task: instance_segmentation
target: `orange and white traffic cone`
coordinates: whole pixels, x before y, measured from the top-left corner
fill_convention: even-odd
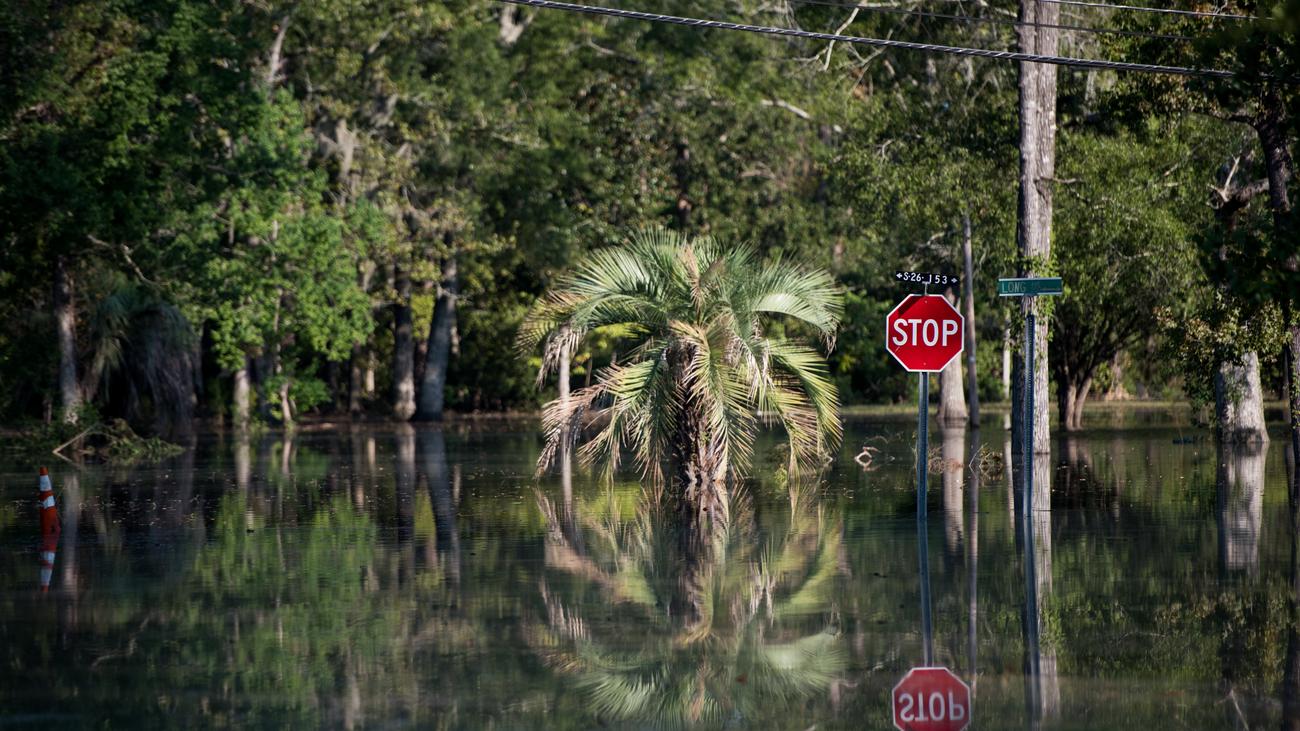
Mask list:
[[[40,509],[41,530],[44,537],[52,534],[57,535],[62,531],[56,507],[55,499],[47,469],[41,466],[39,476],[39,488],[38,501]]]
[[[44,593],[49,591],[59,538],[58,532],[44,533],[40,553],[40,590]]]

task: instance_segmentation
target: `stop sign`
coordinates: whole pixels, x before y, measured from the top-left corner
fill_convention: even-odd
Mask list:
[[[964,318],[942,295],[913,295],[907,297],[889,313],[886,319],[886,348],[908,371],[919,372],[941,371],[951,360],[962,352],[964,339]]]
[[[963,731],[971,721],[971,704],[969,687],[945,667],[919,667],[911,669],[894,688],[892,694],[893,724],[902,731]]]

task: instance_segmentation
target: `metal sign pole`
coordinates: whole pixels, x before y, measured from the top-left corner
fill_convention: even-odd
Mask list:
[[[1025,409],[1022,433],[1024,455],[1023,508],[1026,518],[1032,509],[1035,414],[1034,392],[1035,378],[1035,332],[1034,297],[1026,297],[1027,311],[1025,323],[1025,356],[1024,377]]]
[[[918,432],[917,440],[917,521],[925,521],[927,512],[928,424],[928,372],[920,372],[919,378]]]

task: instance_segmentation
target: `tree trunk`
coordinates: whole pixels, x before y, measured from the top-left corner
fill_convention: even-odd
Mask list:
[[[408,420],[415,414],[414,346],[411,304],[411,284],[409,271],[399,266],[395,273],[396,295],[393,330],[394,344],[393,369],[393,414],[396,419],[404,421]]]
[[[1293,163],[1288,145],[1288,126],[1282,99],[1272,85],[1265,87],[1260,100],[1260,112],[1253,125],[1261,143],[1267,172],[1270,203],[1275,235],[1279,241],[1293,240],[1286,229],[1291,209],[1287,187],[1293,175]],[[1283,397],[1287,412],[1293,455],[1300,465],[1300,378],[1300,324],[1292,323],[1291,307],[1286,305],[1288,336],[1284,351],[1284,366],[1288,387]],[[1293,253],[1281,266],[1292,271],[1300,264],[1300,254]]]
[[[281,410],[281,419],[284,426],[291,428],[293,424],[292,404],[289,396],[290,386],[290,381],[287,379],[281,381],[279,388],[279,399]]]
[[[441,284],[435,305],[429,337],[425,370],[420,385],[418,406],[415,418],[419,420],[441,420],[443,415],[446,380],[451,348],[452,332],[455,323],[458,292],[458,277],[456,256],[453,251],[443,263]]]
[[[1111,383],[1102,398],[1103,401],[1125,401],[1131,398],[1123,382],[1124,374],[1123,361],[1124,351],[1116,353],[1110,362]]]
[[[1021,62],[1019,84],[1020,142],[1020,174],[1018,204],[1017,243],[1025,263],[1020,276],[1037,276],[1050,258],[1055,157],[1057,74],[1055,65]],[[1056,56],[1058,49],[1058,30],[1052,26],[1059,22],[1060,5],[1052,3],[1040,3],[1035,0],[1021,0],[1018,32],[1020,52]],[[1049,439],[1047,318],[1037,317],[1033,373],[1036,401],[1030,429],[1035,453],[1049,453]],[[1023,409],[1013,407],[1013,439],[1017,449],[1022,445]],[[1020,405],[1023,375],[1013,378],[1013,403]],[[1022,313],[1037,312],[1036,298],[1028,297],[1022,299]],[[1017,371],[1023,369],[1022,358],[1014,364]]]
[[[73,425],[77,422],[82,401],[82,394],[77,375],[76,352],[76,315],[73,278],[69,271],[66,257],[58,256],[55,263],[53,294],[53,308],[57,331],[57,342],[59,354],[58,384],[64,421]]]
[[[1093,380],[1093,376],[1089,375],[1082,383],[1077,385],[1074,400],[1074,407],[1071,411],[1070,416],[1070,430],[1075,431],[1082,429],[1082,421],[1085,403],[1090,394],[1092,384]]]
[[[938,412],[938,418],[941,424],[946,425],[964,424],[969,419],[965,399],[965,382],[963,378],[961,358],[957,357],[952,359],[949,363],[940,373],[939,383],[940,391],[940,400]],[[951,302],[956,298],[950,286],[943,295]]]
[[[1293,463],[1300,466],[1300,324],[1289,326],[1283,362],[1284,378],[1283,400],[1289,416],[1290,436]]]
[[[248,427],[251,410],[251,396],[249,370],[251,366],[249,357],[244,355],[244,364],[234,372],[233,387],[233,413],[236,430],[243,430]]]
[[[1266,430],[1263,409],[1263,398],[1260,380],[1258,355],[1254,352],[1248,352],[1237,362],[1226,362],[1221,364],[1214,378],[1216,405],[1217,437],[1223,443],[1267,443],[1269,438]]]
[[[979,425],[979,405],[976,352],[976,326],[973,287],[973,245],[971,224],[969,214],[963,214],[963,262],[964,276],[963,289],[964,301],[966,364],[968,384],[968,409],[970,425],[976,429]]]
[[[364,356],[362,344],[357,343],[352,345],[352,351],[349,361],[349,390],[348,411],[351,416],[358,416],[362,411],[362,400],[364,383],[363,378],[362,364]]]
[[[676,508],[685,523],[704,531],[723,528],[729,520],[730,507],[726,481],[728,465],[718,445],[709,433],[708,420],[697,400],[688,394],[682,404],[671,447],[675,478],[670,487],[676,502]],[[679,373],[690,359],[689,355],[670,356],[672,370]]]
[[[1083,407],[1090,392],[1093,379],[1092,375],[1084,375],[1067,372],[1058,373],[1058,416],[1061,427],[1068,432],[1075,432],[1082,428]]]

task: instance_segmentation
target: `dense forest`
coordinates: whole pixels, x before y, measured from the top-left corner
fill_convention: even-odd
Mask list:
[[[914,396],[916,386],[884,351],[883,317],[907,290],[892,277],[898,268],[958,274],[971,284],[978,398],[1005,400],[1020,333],[1020,308],[996,296],[996,279],[1030,269],[1063,277],[1066,294],[1046,306],[1052,391],[1063,427],[1078,428],[1087,398],[1188,398],[1206,414],[1217,401],[1219,425],[1259,434],[1250,409],[1288,393],[1300,346],[1300,251],[1291,204],[1293,149],[1300,117],[1300,3],[1179,4],[1260,19],[1148,14],[1066,4],[1027,24],[1011,2],[855,6],[851,3],[660,0],[637,7],[681,15],[999,50],[1025,47],[1027,30],[1055,29],[1058,54],[1232,71],[1232,79],[1055,66],[1054,174],[1050,176],[1050,255],[1035,259],[1018,246],[1019,66],[1012,62],[581,16],[483,1],[331,0],[310,3],[221,0],[12,1],[0,7],[0,422],[14,424],[117,418],[170,438],[190,431],[194,419],[289,424],[311,414],[435,420],[447,411],[535,410],[556,384],[536,387],[542,353],[519,351],[517,333],[531,306],[592,251],[659,227],[751,247],[767,261],[788,260],[830,271],[844,294],[844,315],[827,357],[843,402],[891,404]],[[591,338],[567,366],[567,385],[590,385],[594,370],[619,359],[619,340]],[[962,362],[938,378],[947,408],[964,410]]]

